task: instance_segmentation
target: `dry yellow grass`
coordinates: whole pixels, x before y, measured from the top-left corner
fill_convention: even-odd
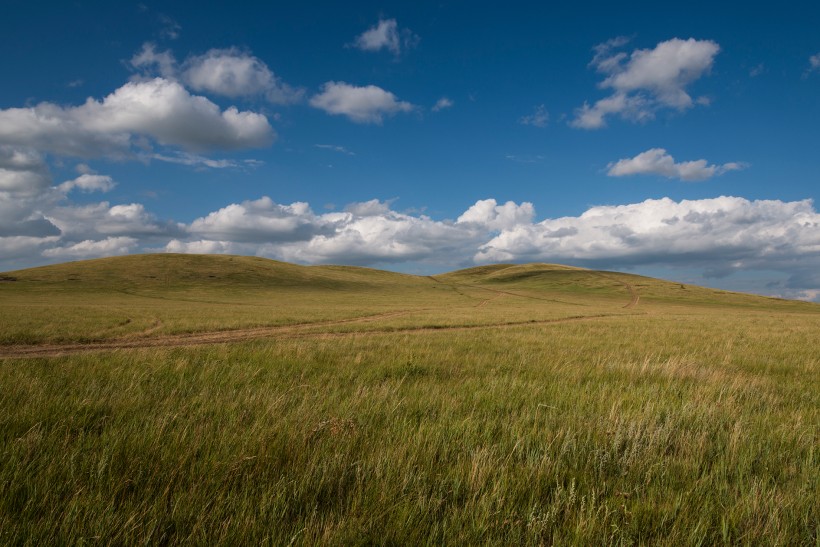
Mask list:
[[[623,274],[538,265],[490,267],[425,278],[339,267],[306,268],[238,257],[147,256],[9,273],[19,280],[0,285],[2,348],[7,355],[26,344],[96,344],[97,350],[56,357],[0,359],[0,544],[106,543],[448,544],[735,544],[816,545],[820,531],[820,348],[820,312],[816,305],[714,291]],[[197,347],[120,347],[126,342],[171,339],[184,331],[212,337],[227,336]],[[232,339],[233,334],[259,327],[252,337]],[[26,312],[27,299],[40,303]]]

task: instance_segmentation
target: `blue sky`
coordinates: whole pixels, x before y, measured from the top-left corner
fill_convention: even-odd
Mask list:
[[[811,3],[758,7],[745,3],[639,4],[588,3],[579,7],[464,2],[244,4],[237,2],[216,7],[186,3],[6,2],[0,30],[2,84],[0,88],[0,270],[135,252],[228,252],[306,263],[349,263],[417,273],[432,273],[484,263],[541,261],[629,271],[716,287],[813,300],[820,298],[820,216],[817,211],[820,128],[820,6]]]

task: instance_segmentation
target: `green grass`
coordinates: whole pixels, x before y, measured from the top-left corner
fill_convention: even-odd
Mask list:
[[[820,306],[716,291],[623,274],[541,265],[485,267],[425,278],[352,268],[302,267],[242,257],[145,256],[80,263],[8,273],[18,281],[0,283],[1,333],[5,344],[162,336],[177,331],[313,322],[300,337],[275,336],[248,342],[198,347],[115,350],[39,359],[0,359],[0,544],[122,543],[421,544],[725,544],[818,545],[820,534]],[[408,313],[368,322],[337,323],[340,319],[400,309]],[[498,326],[524,320],[589,317],[573,321]],[[140,335],[140,320],[163,322],[156,330]],[[624,282],[639,291],[639,305],[624,309],[631,296]],[[111,330],[108,323],[125,314],[132,322]],[[22,309],[26,299],[40,302],[40,308]]]

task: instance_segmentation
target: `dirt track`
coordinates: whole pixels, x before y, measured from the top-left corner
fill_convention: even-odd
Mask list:
[[[156,324],[136,337],[132,336],[91,343],[18,345],[0,347],[0,359],[19,358],[56,357],[81,353],[127,349],[194,346],[238,342],[267,338],[282,339],[357,336],[398,333],[413,333],[473,330],[562,323],[599,319],[622,314],[581,315],[550,319],[468,325],[448,325],[391,327],[350,332],[333,332],[325,329],[343,325],[368,323],[429,310],[417,309],[395,311],[334,321],[295,324],[289,325],[157,336],[144,336],[159,329],[161,324]],[[639,296],[632,285],[606,275],[594,273],[599,276],[621,284],[630,292],[631,300],[623,308],[633,308],[639,303]],[[493,297],[481,301],[476,307],[480,308],[503,295],[525,298],[541,298],[484,287],[472,286],[496,293]]]
[[[167,335],[145,338],[125,338],[95,343],[23,345],[0,347],[0,359],[17,358],[56,357],[81,353],[127,349],[194,346],[247,341],[266,338],[281,339],[304,338],[322,338],[375,335],[382,334],[460,331],[553,324],[600,319],[623,314],[606,314],[579,316],[552,319],[470,325],[415,326],[375,329],[350,332],[338,332],[322,330],[309,330],[357,322],[370,322],[385,318],[401,315],[408,312],[394,312],[364,318],[331,322],[272,327],[268,327],[173,335]]]
[[[625,281],[612,277],[608,275],[597,272],[590,272],[591,274],[601,278],[607,279],[615,282],[620,284],[626,288],[629,293],[631,298],[629,303],[628,303],[622,307],[626,308],[633,308],[637,306],[639,302],[640,297],[637,291],[633,285]]]

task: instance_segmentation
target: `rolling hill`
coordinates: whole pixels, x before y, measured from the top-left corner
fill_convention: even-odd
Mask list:
[[[428,277],[341,266],[301,266],[252,257],[162,254],[82,261],[0,274],[0,544],[160,543],[319,544],[756,544],[815,545],[818,535],[820,384],[820,305],[701,288],[628,274],[540,264],[482,266]]]
[[[352,266],[304,266],[255,257],[216,255],[153,254],[116,257],[60,264],[4,273],[0,288],[0,346],[107,343],[130,347],[146,344],[205,343],[269,336],[287,328],[357,331],[462,328],[504,326],[629,314],[691,313],[695,310],[753,310],[759,312],[819,313],[819,305],[716,290],[617,272],[605,272],[552,264],[488,265],[432,276],[417,276]],[[216,338],[205,334],[221,332]]]

